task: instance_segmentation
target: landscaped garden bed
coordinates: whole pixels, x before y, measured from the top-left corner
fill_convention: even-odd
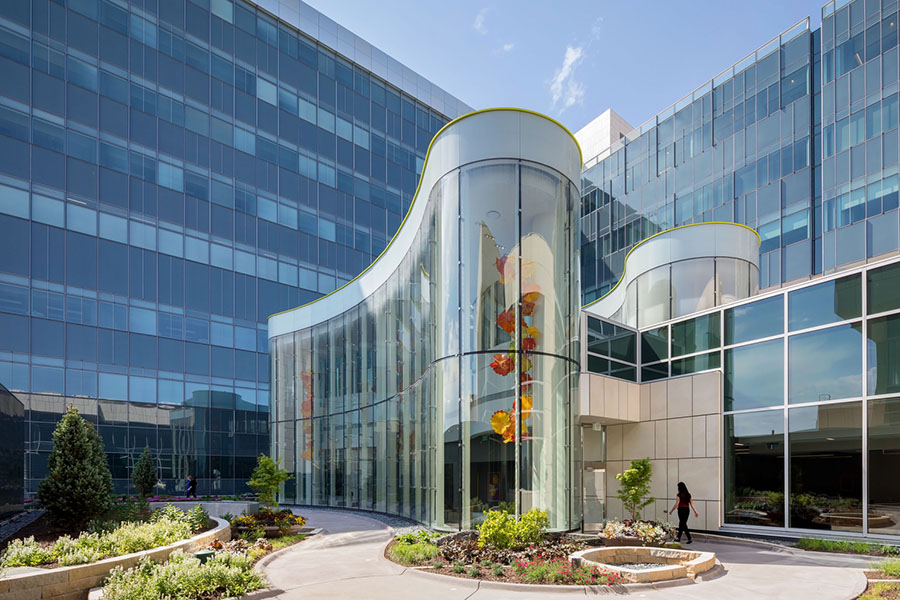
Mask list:
[[[894,558],[890,558],[879,563],[872,563],[872,569],[864,573],[869,581],[866,591],[860,596],[859,600],[900,600],[900,559]]]
[[[156,511],[145,520],[123,521],[102,521],[92,523],[88,530],[74,537],[67,534],[57,535],[52,529],[46,532],[42,540],[37,540],[34,536],[20,537],[9,541],[0,558],[0,569],[24,566],[50,568],[92,563],[107,558],[129,554],[167,545],[189,538],[210,528],[211,522],[204,510],[198,506],[185,513],[172,507]]]
[[[900,556],[900,547],[889,544],[880,544],[851,540],[836,540],[812,538],[801,538],[796,542],[796,547],[803,550],[840,553],[844,553],[868,555],[878,557]]]
[[[538,583],[570,585],[613,585],[622,581],[617,573],[600,569],[575,565],[569,559],[569,555],[588,546],[584,543],[560,534],[546,533],[547,517],[543,511],[531,510],[518,520],[504,511],[487,511],[478,532],[464,532],[443,536],[424,531],[398,536],[386,547],[385,555],[390,559],[404,565],[421,567],[432,572],[459,577],[511,583]]]

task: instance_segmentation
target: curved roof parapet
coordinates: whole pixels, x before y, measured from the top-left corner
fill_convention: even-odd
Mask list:
[[[445,174],[472,162],[496,159],[522,159],[544,164],[562,173],[577,185],[580,180],[581,150],[572,133],[552,118],[528,110],[512,108],[495,108],[470,113],[450,122],[436,134],[429,145],[418,187],[409,210],[395,235],[381,255],[362,273],[339,289],[310,303],[270,316],[268,323],[268,338],[311,326],[341,314],[363,301],[385,283],[409,251],[422,222],[431,189]]]
[[[660,232],[644,240],[632,248],[626,256],[623,273],[616,285],[605,295],[584,306],[583,310],[594,316],[612,319],[629,325],[642,327],[690,313],[682,311],[654,311],[653,317],[642,311],[637,282],[641,276],[661,267],[704,258],[735,259],[749,264],[758,276],[760,236],[754,229],[741,224],[724,222],[709,222],[682,226]],[[714,269],[703,275],[702,285],[712,291],[711,285],[718,289],[721,276],[716,274]],[[659,280],[670,281],[669,298],[676,301],[676,291],[679,286],[678,275],[669,275]],[[751,283],[739,295],[746,297],[757,292],[759,287]],[[661,293],[657,290],[653,290],[654,301],[658,303]],[[717,294],[711,294],[709,298],[716,298],[710,306],[720,304]],[[708,307],[700,305],[697,310]],[[727,298],[731,301],[740,298]]]

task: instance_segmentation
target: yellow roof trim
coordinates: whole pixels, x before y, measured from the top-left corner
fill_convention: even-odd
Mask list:
[[[583,165],[583,153],[577,140],[570,130],[553,118],[531,110],[511,107],[496,107],[473,111],[450,121],[437,132],[429,143],[418,184],[409,208],[400,225],[383,251],[365,269],[352,279],[340,287],[327,294],[307,303],[270,315],[268,319],[278,315],[287,313],[320,301],[340,291],[364,275],[387,251],[396,238],[411,212],[420,191],[421,184],[433,143],[444,130],[464,119],[479,114],[497,111],[508,111],[519,112],[534,115],[550,121],[564,130],[574,141],[579,152],[579,159]]]
[[[626,255],[622,274],[614,286],[606,293],[592,301],[582,306],[582,308],[586,308],[598,302],[613,292],[624,279],[627,269],[627,262],[631,253],[644,243],[658,236],[680,229],[697,226],[719,224],[739,226],[749,230],[755,234],[760,245],[761,243],[761,238],[758,231],[744,224],[729,222],[712,221],[712,222],[695,223],[679,226],[661,231],[643,240],[631,248]]]

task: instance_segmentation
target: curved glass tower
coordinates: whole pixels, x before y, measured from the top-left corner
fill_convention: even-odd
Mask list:
[[[283,501],[317,505],[342,506],[404,515],[443,529],[469,528],[487,508],[501,506],[523,513],[534,506],[548,511],[552,529],[565,530],[581,525],[578,428],[573,426],[577,406],[579,306],[578,219],[580,152],[571,134],[553,120],[527,111],[499,109],[470,114],[450,123],[432,140],[417,196],[396,237],[371,268],[343,288],[315,302],[269,318],[273,382],[272,415],[273,452],[296,477],[284,488]]]

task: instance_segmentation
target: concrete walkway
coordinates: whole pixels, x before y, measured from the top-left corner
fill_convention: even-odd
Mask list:
[[[576,598],[581,596],[626,594],[636,598],[702,600],[706,599],[747,600],[792,600],[808,598],[818,600],[852,600],[865,588],[863,571],[872,559],[862,557],[808,552],[743,542],[697,541],[690,548],[715,552],[726,573],[710,581],[656,590],[647,588],[615,591],[608,588],[584,589],[522,590],[499,589],[487,582],[421,573],[392,563],[383,556],[384,547],[391,538],[391,530],[380,521],[338,511],[302,509],[309,526],[324,528],[322,534],[274,556],[262,566],[272,588],[262,594],[284,600],[306,600],[343,598],[365,600],[481,600],[510,598],[515,600]]]

